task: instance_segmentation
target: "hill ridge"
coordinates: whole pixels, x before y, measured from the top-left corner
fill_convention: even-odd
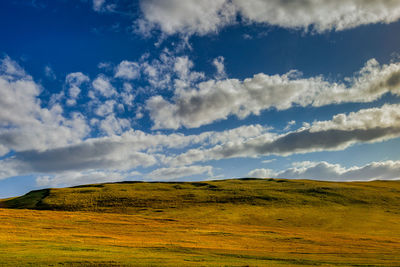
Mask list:
[[[287,206],[356,205],[369,205],[391,207],[400,204],[400,181],[341,182],[302,180],[245,178],[192,182],[157,182],[127,181],[112,183],[89,184],[63,188],[50,188],[31,191],[22,196],[4,200],[0,200],[0,205],[6,208],[52,210],[109,212],[124,213],[135,213],[145,210],[179,209],[192,205],[202,206],[207,205],[250,205],[264,207],[274,205]]]

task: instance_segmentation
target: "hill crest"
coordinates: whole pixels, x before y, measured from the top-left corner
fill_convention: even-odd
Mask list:
[[[242,205],[263,206],[319,206],[324,205],[329,206],[368,205],[381,206],[387,208],[400,206],[400,181],[340,182],[331,182],[308,180],[267,179],[243,178],[239,179],[220,180],[196,182],[124,182],[83,185],[65,188],[52,188],[32,191],[22,196],[0,201],[0,205],[6,208],[59,210],[72,211],[88,211],[122,213],[136,213],[146,211],[163,211],[167,209],[180,209],[191,206],[220,205]]]

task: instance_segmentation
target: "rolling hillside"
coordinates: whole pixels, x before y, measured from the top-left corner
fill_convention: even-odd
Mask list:
[[[286,265],[307,266],[313,265],[340,266],[400,266],[400,181],[383,181],[343,183],[302,180],[267,179],[233,179],[229,180],[198,182],[166,183],[127,182],[89,185],[66,188],[33,191],[23,196],[0,201],[0,263],[18,263],[22,259],[25,264],[47,264],[124,265],[202,265],[257,266],[261,265],[278,266]]]
[[[47,189],[32,191],[23,196],[6,200],[1,202],[4,207],[13,208],[39,209],[73,211],[88,211],[136,214],[145,211],[156,211],[154,212],[191,208],[195,205],[200,206],[249,205],[263,207],[290,207],[365,206],[380,207],[389,210],[397,211],[400,207],[400,182],[394,181],[353,182],[349,183],[327,182],[304,180],[262,179],[245,178],[228,180],[200,182],[131,182],[85,185],[68,188],[54,189]]]

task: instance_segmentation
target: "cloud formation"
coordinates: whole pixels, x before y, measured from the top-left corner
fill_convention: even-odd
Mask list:
[[[140,73],[140,68],[138,64],[137,63],[124,60],[125,61],[120,62],[120,63],[116,69],[116,71],[114,77],[119,78],[121,78],[129,80],[137,79],[139,77]]]
[[[89,132],[89,128],[83,115],[78,112],[73,112],[69,118],[63,117],[63,110],[61,106],[56,104],[50,107],[41,107],[41,103],[38,97],[41,92],[41,87],[33,81],[32,77],[26,74],[24,70],[14,61],[6,57],[0,61],[0,154],[3,155],[10,151],[20,151],[32,149],[41,150],[80,142]]]
[[[205,0],[201,1],[191,0],[180,1],[176,0],[142,0],[140,6],[144,17],[136,22],[137,31],[147,36],[152,29],[158,29],[167,35],[177,34],[186,35],[203,35],[217,32],[223,27],[237,23],[237,16],[240,16],[245,23],[256,23],[295,29],[311,30],[317,32],[322,32],[332,30],[340,31],[357,27],[363,25],[379,23],[389,23],[397,21],[400,17],[400,1],[392,0],[326,0],[322,1],[314,0],[291,1],[283,0]]]
[[[154,28],[159,27],[165,34],[173,34],[177,33],[188,34],[196,34],[203,35],[211,32],[215,32],[221,27],[233,22],[235,13],[234,6],[226,1],[224,0],[207,0],[199,1],[189,0],[185,1],[175,0],[149,0],[145,1],[141,1],[140,6],[144,16],[145,17],[137,22],[138,31],[146,35]]]
[[[90,81],[89,77],[84,74],[81,72],[73,72],[75,73],[70,73],[67,75],[65,80],[65,84],[68,88],[68,93],[69,99],[67,100],[67,104],[71,106],[76,104],[76,101],[81,91],[81,90],[80,86],[85,83],[87,83]]]
[[[247,176],[251,177],[268,178],[266,177],[283,178],[308,179],[343,181],[387,180],[400,179],[400,161],[392,161],[377,162],[372,162],[362,166],[354,166],[350,168],[345,168],[338,164],[332,164],[324,161],[320,162],[298,162],[293,164],[294,167],[278,172],[268,169],[256,169],[249,172]]]
[[[95,170],[108,171],[127,171],[137,167],[147,167],[165,164],[166,156],[166,150],[171,149],[179,150],[195,145],[212,145],[225,143],[229,140],[243,141],[266,132],[268,130],[259,125],[248,125],[221,132],[204,132],[198,135],[168,134],[150,134],[137,130],[128,130],[119,135],[112,135],[104,137],[90,138],[76,144],[47,149],[42,151],[33,149],[21,151],[17,151],[14,156],[0,161],[1,165],[0,180],[12,176],[28,174],[49,174],[56,175],[68,172],[86,172]],[[148,175],[150,179],[156,179],[155,174],[162,172],[167,178],[169,172],[184,174],[186,176],[208,172],[210,169],[197,166],[193,167],[187,166],[176,168],[164,168]]]
[[[113,86],[112,85],[109,78],[106,76],[102,74],[100,74],[92,83],[92,85],[94,89],[94,91],[91,91],[92,94],[88,96],[95,98],[95,94],[99,94],[104,97],[109,98],[117,94],[117,92]]]
[[[331,150],[341,150],[358,143],[377,142],[400,137],[400,105],[387,104],[377,108],[364,109],[346,114],[337,114],[331,120],[313,122],[298,129],[281,134],[275,133],[272,128],[256,125],[247,125],[219,132],[211,131],[188,135],[177,133],[166,134],[157,132],[149,133],[132,129],[130,120],[117,117],[118,110],[123,109],[120,101],[132,102],[132,87],[126,80],[130,77],[122,77],[121,88],[113,86],[118,83],[109,76],[99,75],[92,83],[92,94],[88,106],[93,113],[88,125],[88,118],[81,113],[72,111],[67,115],[59,102],[55,101],[46,107],[39,100],[42,88],[14,61],[5,56],[0,65],[0,151],[3,156],[10,151],[14,152],[0,161],[0,179],[21,175],[31,174],[40,176],[37,181],[41,185],[62,184],[63,178],[66,184],[76,184],[79,179],[83,182],[103,181],[108,174],[113,179],[123,179],[136,168],[153,168],[151,172],[141,175],[147,179],[170,179],[206,174],[212,176],[212,166],[192,165],[197,162],[242,157],[258,157],[264,155],[285,155]],[[175,89],[174,104],[158,96],[151,97],[147,107],[154,120],[153,111],[158,110],[163,117],[157,117],[158,126],[169,125],[173,128],[181,125],[195,126],[233,114],[242,117],[269,107],[285,109],[294,105],[315,106],[352,101],[371,101],[388,92],[399,96],[400,73],[398,63],[380,65],[374,60],[368,61],[364,68],[343,83],[330,83],[319,77],[303,79],[295,71],[284,75],[269,76],[262,74],[243,81],[224,78],[223,58],[218,58],[214,61],[219,77],[210,81],[203,81],[204,74],[192,71],[193,64],[188,57],[165,57],[156,62],[142,61],[139,66],[142,74],[149,77],[151,72],[163,72],[167,65],[171,70],[169,85],[173,84]],[[71,99],[78,99],[81,85],[90,83],[89,77],[79,72],[67,74],[64,87]],[[185,107],[180,111],[172,114],[161,106],[151,108],[151,102],[161,100],[170,105]],[[269,176],[270,172],[259,170],[257,175]],[[90,134],[93,129],[99,130],[90,139]],[[296,122],[289,122],[292,129]],[[226,83],[235,85],[227,88]]]
[[[154,129],[177,129],[181,127],[194,128],[219,120],[226,119],[230,114],[242,119],[251,114],[259,115],[261,111],[272,108],[283,110],[296,106],[309,106],[318,107],[326,105],[350,102],[370,102],[389,92],[395,95],[400,95],[400,63],[394,63],[381,65],[374,59],[367,61],[363,68],[351,77],[345,78],[345,82],[330,82],[320,76],[303,79],[298,71],[291,71],[283,75],[268,75],[260,73],[242,81],[235,79],[211,80],[192,83],[183,87],[178,87],[171,101],[165,99],[159,95],[153,97],[146,101],[146,106],[154,123]]]
[[[392,105],[386,104],[379,108],[364,109],[346,114],[339,114],[334,116],[332,120],[322,121],[315,121],[310,126],[306,126],[294,131],[279,135],[268,132],[241,142],[236,142],[232,141],[217,145],[208,149],[195,148],[170,159],[169,163],[173,165],[190,164],[197,162],[230,158],[243,157],[257,157],[263,155],[277,155],[286,156],[299,153],[307,153],[319,151],[342,150],[356,143],[370,143],[383,141],[393,138],[400,137],[400,105]]]

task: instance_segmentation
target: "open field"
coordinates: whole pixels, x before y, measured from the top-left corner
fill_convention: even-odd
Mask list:
[[[41,265],[81,265],[106,266],[110,265],[157,266],[161,265],[178,266],[266,266],[400,266],[400,182],[333,183],[299,180],[230,180],[194,183],[125,183],[90,185],[71,188],[42,190],[1,202],[0,217],[0,265],[18,266]]]

